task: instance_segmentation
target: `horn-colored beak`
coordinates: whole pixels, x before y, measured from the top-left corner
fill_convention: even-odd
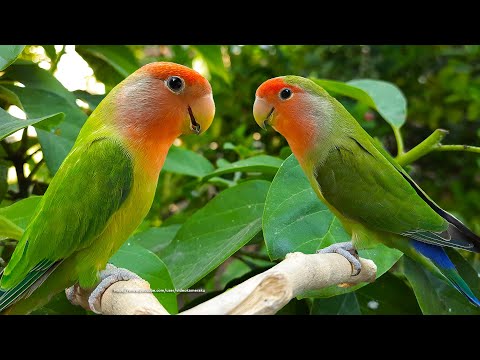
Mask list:
[[[254,118],[257,123],[261,128],[266,129],[266,125],[269,125],[269,121],[273,113],[274,109],[274,108],[261,98],[257,97],[254,104],[253,109],[253,114]]]

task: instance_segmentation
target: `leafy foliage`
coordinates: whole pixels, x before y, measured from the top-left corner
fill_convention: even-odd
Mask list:
[[[206,290],[204,295],[160,292],[154,294],[172,314],[211,297],[272,266],[290,251],[310,253],[335,242],[348,241],[349,237],[336,217],[319,201],[284,140],[278,133],[261,131],[253,120],[251,112],[253,96],[258,85],[269,78],[286,74],[295,74],[311,78],[337,98],[370,134],[389,151],[403,152],[402,138],[408,151],[439,127],[451,130],[444,142],[476,145],[480,144],[480,79],[477,64],[480,54],[480,46],[254,46],[184,45],[114,46],[80,45],[73,47],[12,45],[0,47],[0,267],[7,262],[49,183],[71,148],[85,120],[105,96],[82,88],[70,91],[59,78],[59,69],[74,50],[89,64],[95,80],[104,84],[106,93],[142,65],[152,61],[172,61],[196,68],[208,77],[213,89],[217,109],[215,121],[205,135],[182,137],[170,150],[159,179],[154,203],[144,222],[112,258],[111,263],[132,270],[147,280],[154,289],[195,288]],[[361,256],[374,260],[378,267],[378,281],[349,288],[334,287],[302,295],[302,299],[293,299],[280,313],[286,314],[477,314],[477,310],[446,282],[394,250],[380,246],[359,252]],[[412,176],[435,201],[480,233],[480,159],[472,153],[432,152],[407,168]],[[480,260],[478,254],[453,252],[451,256],[468,282],[477,285]],[[62,293],[35,313],[46,314],[86,313],[67,302]],[[26,120],[17,118],[11,106],[25,111]]]

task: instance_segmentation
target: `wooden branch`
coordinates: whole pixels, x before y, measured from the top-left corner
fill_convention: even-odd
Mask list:
[[[350,264],[343,256],[336,254],[309,254],[297,253],[288,254],[285,260],[270,269],[199,305],[180,314],[183,315],[211,314],[224,315],[257,314],[261,315],[274,314],[286,305],[290,300],[307,291],[320,289],[334,285],[349,286],[363,282],[374,282],[376,274],[376,266],[371,260],[361,259],[362,271],[356,276],[351,276],[352,269]],[[115,283],[106,290],[96,310],[103,314],[169,314],[149,291],[150,287],[147,282],[140,280],[130,280]],[[87,308],[89,291],[77,290],[75,302]]]

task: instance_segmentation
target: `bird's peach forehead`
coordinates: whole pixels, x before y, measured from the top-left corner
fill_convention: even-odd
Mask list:
[[[263,97],[273,94],[278,94],[283,88],[288,88],[295,92],[303,92],[303,89],[295,85],[290,84],[286,82],[283,77],[277,77],[279,78],[274,78],[266,81],[257,89],[256,96]]]

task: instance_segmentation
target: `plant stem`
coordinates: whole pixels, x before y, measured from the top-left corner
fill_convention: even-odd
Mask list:
[[[403,138],[400,131],[400,128],[398,128],[394,126],[392,126],[392,127],[395,137],[397,145],[397,155],[398,157],[403,155],[404,153],[404,147]]]
[[[44,158],[43,157],[33,168],[30,173],[27,179],[30,181],[36,173],[45,162]]]
[[[27,127],[23,129],[23,130],[20,147],[17,154],[24,155],[22,154],[28,150],[28,138]]]
[[[439,146],[434,149],[434,150],[439,151],[464,151],[469,152],[480,153],[480,147],[478,147],[467,145],[439,145]]]
[[[8,158],[10,159],[12,157],[13,153],[12,148],[11,150],[10,144],[9,144],[4,140],[0,141],[1,145],[4,149],[7,154]]]
[[[440,143],[443,139],[448,133],[448,131],[443,129],[436,129],[432,134],[419,144],[412,149],[406,153],[397,156],[396,161],[402,166],[404,166],[413,163],[413,162],[439,147],[440,147]]]
[[[53,74],[56,70],[58,66],[60,59],[65,53],[66,46],[64,44],[63,47],[61,51],[57,54],[57,56],[50,69],[50,73]]]

